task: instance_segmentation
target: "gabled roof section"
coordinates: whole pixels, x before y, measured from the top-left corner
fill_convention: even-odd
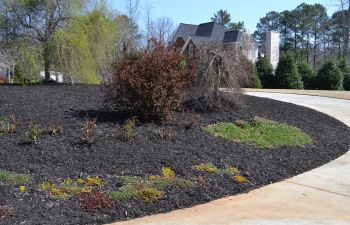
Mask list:
[[[195,34],[195,36],[204,37],[210,37],[210,39],[214,41],[218,41],[222,42],[223,38],[224,38],[224,34],[226,31],[225,27],[215,22],[211,22],[207,23],[204,23],[199,25],[197,30]]]
[[[242,38],[243,33],[241,31],[235,30],[237,31],[229,31],[225,32],[224,39],[223,38],[223,43],[239,42],[243,39]]]
[[[198,25],[196,25],[180,23],[180,24],[174,35],[172,39],[173,43],[178,37],[182,37],[185,40],[187,40],[189,36],[195,35],[196,31],[197,31]]]

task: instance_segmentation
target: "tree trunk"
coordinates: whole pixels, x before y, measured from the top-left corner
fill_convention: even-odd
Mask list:
[[[317,34],[315,34],[314,39],[314,47],[313,62],[313,68],[315,72],[316,70],[316,59],[317,45]]]
[[[45,76],[44,80],[45,82],[49,82],[51,77],[50,76],[50,66],[51,62],[50,57],[50,50],[48,46],[46,45],[44,48],[44,68]]]
[[[309,34],[307,34],[307,41],[306,54],[306,58],[308,64],[309,62]]]

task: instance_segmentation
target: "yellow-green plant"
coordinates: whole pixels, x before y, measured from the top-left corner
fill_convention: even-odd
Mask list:
[[[40,135],[40,130],[36,125],[30,124],[30,125],[27,132],[26,133],[27,138],[31,141],[31,142],[36,143]]]
[[[239,175],[238,175],[234,177],[234,180],[238,183],[246,183],[250,181],[245,177],[240,175]]]
[[[207,164],[203,164],[195,165],[193,168],[193,169],[198,171],[212,173],[216,173],[218,170],[218,168],[214,165],[210,163],[205,163]]]
[[[170,178],[174,178],[176,175],[174,171],[173,171],[171,167],[163,167],[161,172],[162,172],[163,177]]]
[[[121,136],[123,140],[128,141],[133,140],[136,136],[137,135],[135,129],[136,121],[137,121],[135,117],[130,119],[129,119],[126,121],[124,123],[121,128]]]

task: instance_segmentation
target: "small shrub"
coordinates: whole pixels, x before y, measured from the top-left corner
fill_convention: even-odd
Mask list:
[[[26,186],[20,186],[19,188],[19,192],[23,193],[26,192],[27,189]]]
[[[95,129],[97,125],[96,124],[96,118],[92,119],[88,119],[85,123],[82,128],[82,139],[85,143],[90,144],[92,144],[95,140],[94,129]]]
[[[36,143],[37,143],[37,141],[41,133],[40,129],[35,125],[31,124],[30,125],[26,134],[27,137],[31,142]]]
[[[105,181],[102,178],[98,177],[92,177],[94,178],[87,177],[86,179],[82,178],[72,179],[70,178],[64,179],[57,185],[56,185],[52,183],[45,182],[40,185],[41,190],[46,191],[47,191],[53,196],[59,198],[65,198],[74,195],[78,195],[81,193],[89,193],[93,192],[96,188],[100,188],[106,185]]]
[[[174,178],[176,175],[174,171],[173,171],[171,167],[163,167],[162,169],[162,173],[163,177],[170,178]]]
[[[156,134],[160,139],[167,140],[171,140],[173,136],[173,134],[171,130],[166,128],[163,128],[156,130]]]
[[[126,121],[124,123],[121,128],[121,136],[122,140],[126,141],[130,141],[134,139],[135,138],[137,134],[135,130],[136,122],[137,121],[135,117],[131,119],[129,119]]]
[[[31,179],[31,178],[29,175],[21,174],[12,173],[8,171],[2,170],[0,170],[0,181],[7,183],[9,183],[15,185],[19,185],[28,183]]]
[[[202,187],[207,188],[209,185],[208,181],[202,176],[198,176],[193,179],[194,181],[197,185],[198,186]]]
[[[298,63],[297,66],[298,71],[302,78],[303,83],[305,88],[311,88],[312,83],[314,76],[314,72],[312,68],[307,62],[303,61],[302,61]]]
[[[255,64],[257,76],[260,78],[262,87],[265,88],[271,88],[275,86],[275,82],[273,72],[273,66],[266,57],[261,57]]]
[[[171,117],[171,112],[179,108],[181,104],[187,88],[192,84],[195,76],[195,67],[192,63],[188,62],[186,57],[182,54],[174,50],[169,50],[160,43],[153,41],[153,50],[146,52],[137,52],[132,54],[126,55],[115,64],[115,72],[108,86],[108,90],[106,94],[106,101],[112,103],[118,108],[125,108],[135,114],[146,118],[160,120],[169,120]]]
[[[15,132],[17,128],[17,124],[18,122],[15,116],[11,116],[9,120],[8,119],[0,118],[0,135],[6,134],[10,134],[15,133]]]
[[[223,169],[219,169],[218,173],[222,174],[233,175],[238,175],[240,172],[238,168],[231,166],[228,167]]]
[[[95,213],[99,210],[112,207],[113,202],[112,198],[105,194],[105,193],[98,191],[95,191],[91,192],[82,193],[79,195],[80,203],[81,207],[87,212],[91,213]]]
[[[198,124],[199,120],[199,115],[193,111],[191,111],[189,119],[186,123],[185,125],[185,129],[189,130],[190,129],[194,127]]]
[[[249,182],[249,180],[243,176],[239,175],[238,175],[234,177],[234,180],[238,183],[245,183]]]
[[[341,59],[338,66],[342,72],[344,77],[343,84],[343,88],[348,91],[350,91],[350,69],[348,64],[347,64],[345,59]]]
[[[141,199],[145,202],[148,203],[152,203],[163,197],[164,194],[165,193],[160,191],[155,188],[149,187],[147,187],[142,189],[138,191],[137,190],[136,196]]]
[[[118,191],[116,192],[112,192],[108,194],[115,200],[120,201],[127,201],[135,197],[135,193],[134,190],[133,190],[129,188],[122,188]]]
[[[241,87],[246,88],[255,88],[259,89],[263,87],[262,86],[261,80],[256,67],[254,63],[250,62],[249,62],[251,66],[250,65],[251,76],[249,80],[246,84],[241,84]]]
[[[206,163],[208,164],[203,164],[195,165],[193,168],[193,169],[198,171],[212,173],[216,173],[218,169],[216,166],[210,163]]]
[[[281,57],[281,58],[278,64],[275,74],[278,87],[278,88],[293,89],[302,89],[303,85],[302,78],[298,71],[296,63],[294,57],[290,54],[286,54]]]
[[[317,88],[325,90],[342,90],[343,88],[343,81],[344,77],[342,72],[339,68],[334,61],[328,60],[322,67],[318,72],[316,79],[317,84]]]
[[[60,126],[51,126],[48,130],[48,134],[52,136],[56,136],[63,133],[63,128]]]

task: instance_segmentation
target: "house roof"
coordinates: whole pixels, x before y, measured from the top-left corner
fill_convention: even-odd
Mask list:
[[[210,22],[208,23],[204,23],[199,25],[197,30],[195,34],[195,36],[204,37],[209,37],[212,41],[221,42],[223,41],[224,37],[224,33],[226,32],[226,28],[223,26],[215,22]]]
[[[243,39],[242,38],[243,33],[241,31],[235,30],[237,31],[226,31],[224,35],[223,43],[238,42],[239,42]]]
[[[196,25],[180,23],[180,24],[175,33],[174,34],[174,35],[172,39],[174,43],[178,37],[182,37],[185,41],[187,40],[189,36],[194,35],[195,35],[196,31],[197,31],[198,25]]]

